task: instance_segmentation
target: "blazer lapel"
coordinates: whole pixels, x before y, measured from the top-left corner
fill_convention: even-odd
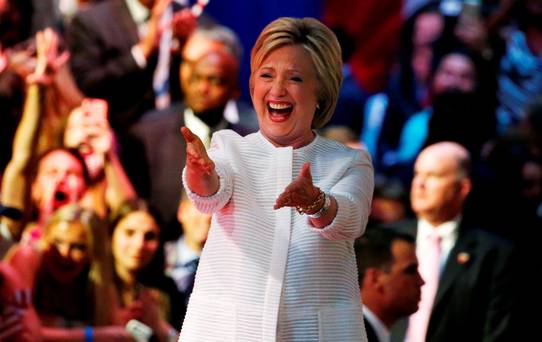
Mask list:
[[[462,271],[469,266],[475,256],[476,241],[470,239],[462,227],[460,227],[459,235],[456,243],[450,252],[448,259],[446,262],[445,267],[440,279],[433,307],[433,312],[439,304],[444,296],[452,286],[455,280]]]

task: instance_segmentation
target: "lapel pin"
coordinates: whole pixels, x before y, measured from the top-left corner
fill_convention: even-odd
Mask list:
[[[460,252],[457,256],[457,262],[462,265],[466,264],[470,259],[470,254],[466,252]]]

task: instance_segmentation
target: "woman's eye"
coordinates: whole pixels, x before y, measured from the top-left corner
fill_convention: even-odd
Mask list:
[[[271,75],[267,73],[263,73],[259,75],[261,76],[259,77],[264,78],[271,78]]]
[[[299,77],[295,76],[297,77],[292,77],[291,80],[295,82],[302,82],[303,80]]]

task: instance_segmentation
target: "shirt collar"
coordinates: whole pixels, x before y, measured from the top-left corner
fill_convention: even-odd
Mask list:
[[[390,342],[390,332],[384,324],[367,306],[363,306],[363,312],[365,317],[373,327],[379,341],[382,342]]]
[[[424,238],[428,237],[432,234],[437,233],[441,239],[445,240],[450,239],[454,239],[457,235],[457,230],[461,216],[460,214],[453,219],[436,226],[431,225],[429,222],[423,219],[420,219],[418,225],[418,235]]]

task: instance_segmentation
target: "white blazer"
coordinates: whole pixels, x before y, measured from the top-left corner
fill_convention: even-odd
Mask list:
[[[201,211],[214,213],[208,239],[202,253],[194,287],[179,340],[183,342],[198,341],[240,341],[244,342],[279,341],[366,341],[359,291],[353,241],[364,232],[370,210],[374,182],[372,166],[367,152],[353,149],[318,136],[308,145],[298,149],[274,146],[259,132],[243,137],[232,131],[227,130],[214,133],[209,154],[215,163],[220,179],[220,189],[214,196],[200,198],[186,187],[189,196]],[[338,202],[338,214],[329,226],[319,229],[312,226],[307,217],[299,214],[292,208],[273,209],[276,197],[299,175],[302,165],[309,161],[314,184],[333,196]]]

